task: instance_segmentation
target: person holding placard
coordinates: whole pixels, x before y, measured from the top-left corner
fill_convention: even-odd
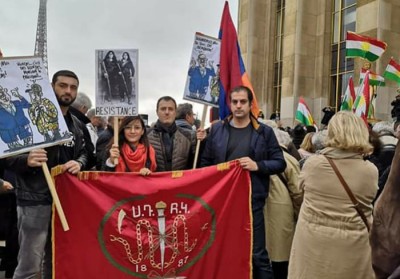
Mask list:
[[[108,149],[108,159],[106,160],[104,169],[109,171],[124,172],[138,172],[142,175],[145,176],[156,170],[156,161],[154,148],[149,143],[146,132],[146,127],[143,120],[140,116],[126,116],[121,122],[119,130],[118,145],[113,144],[113,139],[110,141]],[[118,160],[117,166],[113,163]]]
[[[199,129],[197,132],[195,138],[189,131],[177,126],[175,122],[177,110],[176,100],[169,96],[162,96],[157,102],[157,111],[158,119],[153,128],[149,130],[148,135],[149,141],[156,151],[157,169],[156,171],[170,171],[190,169],[193,164],[196,145],[196,136],[198,140],[203,140],[206,135],[204,129]]]
[[[16,175],[16,186],[18,223],[20,247],[18,258],[18,265],[14,275],[14,279],[36,278],[38,272],[42,273],[41,279],[52,279],[52,258],[50,225],[52,213],[52,198],[42,168],[42,164],[46,164],[51,168],[58,165],[62,165],[61,170],[74,174],[85,168],[89,162],[90,155],[85,146],[83,131],[86,127],[77,118],[70,114],[69,108],[76,98],[79,84],[79,80],[75,73],[67,70],[63,70],[53,74],[52,85],[69,131],[73,134],[73,140],[62,145],[56,145],[43,149],[35,149],[27,153],[6,158],[6,167],[12,169]]]

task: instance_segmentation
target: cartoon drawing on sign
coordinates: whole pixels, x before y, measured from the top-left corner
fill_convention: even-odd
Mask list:
[[[27,89],[25,92],[29,94],[31,101],[31,106],[28,111],[29,112],[29,116],[32,122],[37,128],[40,134],[44,136],[45,142],[49,142],[54,140],[61,139],[62,137],[59,130],[58,116],[58,112],[56,106],[48,99],[43,97],[42,87],[37,84],[32,84],[30,89]]]
[[[43,64],[41,58],[35,57],[9,57],[0,59],[0,158],[11,156],[27,152],[35,148],[42,148],[63,143],[70,142],[72,139],[53,90],[47,75],[47,71],[43,69]]]
[[[218,106],[220,79],[219,67],[220,61],[220,40],[200,33],[196,33],[189,64],[188,73],[185,86],[183,99],[216,107]]]
[[[0,85],[0,137],[3,142],[7,144],[8,148],[11,150],[17,149],[33,144],[33,136],[31,127],[29,119],[25,115],[23,109],[31,106],[26,99],[20,95],[18,91],[18,86],[10,91],[15,100],[12,100],[12,96],[8,93],[8,89],[4,88]]]
[[[218,100],[220,92],[220,68],[218,63],[217,66],[217,71],[215,76],[211,78],[210,86],[211,94],[210,92],[211,98],[211,102],[215,104],[218,104]]]
[[[210,79],[211,78],[216,76],[215,71],[213,65],[214,61],[209,61],[207,68],[207,63],[208,59],[204,53],[200,53],[197,58],[197,67],[196,64],[196,60],[192,57],[188,74],[190,78],[189,85],[190,97],[199,99],[204,100],[207,92],[208,92]]]

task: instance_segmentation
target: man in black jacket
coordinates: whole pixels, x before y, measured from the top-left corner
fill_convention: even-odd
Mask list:
[[[247,87],[243,86],[238,86],[230,91],[230,108],[232,112],[229,117],[212,125],[201,158],[201,166],[204,167],[234,160],[238,160],[243,169],[250,171],[252,194],[253,241],[252,245],[253,249],[253,279],[272,279],[273,277],[270,260],[266,250],[265,237],[264,215],[263,210],[269,189],[269,175],[280,173],[284,171],[286,167],[286,163],[282,151],[274,134],[271,128],[258,122],[251,112],[253,97],[251,90]]]
[[[51,168],[57,165],[62,165],[62,169],[72,174],[76,174],[87,167],[91,156],[85,147],[83,131],[86,126],[69,112],[69,107],[76,98],[79,82],[78,78],[74,72],[63,70],[53,74],[52,85],[69,131],[73,134],[73,140],[62,145],[58,145],[43,149],[36,149],[27,153],[8,158],[6,160],[7,167],[16,172],[16,185],[17,203],[18,223],[20,247],[18,258],[18,265],[14,275],[15,279],[35,278],[38,272],[42,271],[42,279],[52,279],[51,235],[50,230],[50,224],[52,213],[52,198],[41,167],[44,162]]]

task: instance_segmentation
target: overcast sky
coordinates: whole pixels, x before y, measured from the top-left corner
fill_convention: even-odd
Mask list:
[[[217,37],[225,0],[65,0],[47,0],[47,37],[49,73],[50,77],[58,70],[69,69],[77,73],[80,80],[79,90],[88,94],[94,102],[95,80],[95,49],[112,49],[122,48],[139,50],[139,67],[138,71],[139,85],[139,113],[148,114],[151,122],[157,119],[155,112],[157,99],[164,95],[174,96],[178,103],[183,102],[183,94],[195,32],[200,32],[210,36]],[[14,0],[12,1],[3,1],[0,11],[0,46],[5,56],[22,56],[33,55],[39,6],[39,0]],[[229,0],[231,15],[236,25],[238,10],[238,0]],[[201,115],[204,105],[195,104],[195,112]]]

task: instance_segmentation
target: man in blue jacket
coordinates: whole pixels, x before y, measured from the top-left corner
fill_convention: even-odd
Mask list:
[[[242,167],[250,172],[252,188],[253,239],[253,278],[261,279],[273,278],[271,264],[265,246],[265,233],[263,209],[269,188],[269,175],[276,174],[284,171],[286,164],[283,155],[276,138],[271,128],[259,123],[251,113],[253,97],[251,90],[247,87],[243,86],[238,86],[231,91],[230,96],[230,107],[232,114],[227,118],[212,125],[201,160],[201,166],[206,166],[213,165],[237,159]]]

